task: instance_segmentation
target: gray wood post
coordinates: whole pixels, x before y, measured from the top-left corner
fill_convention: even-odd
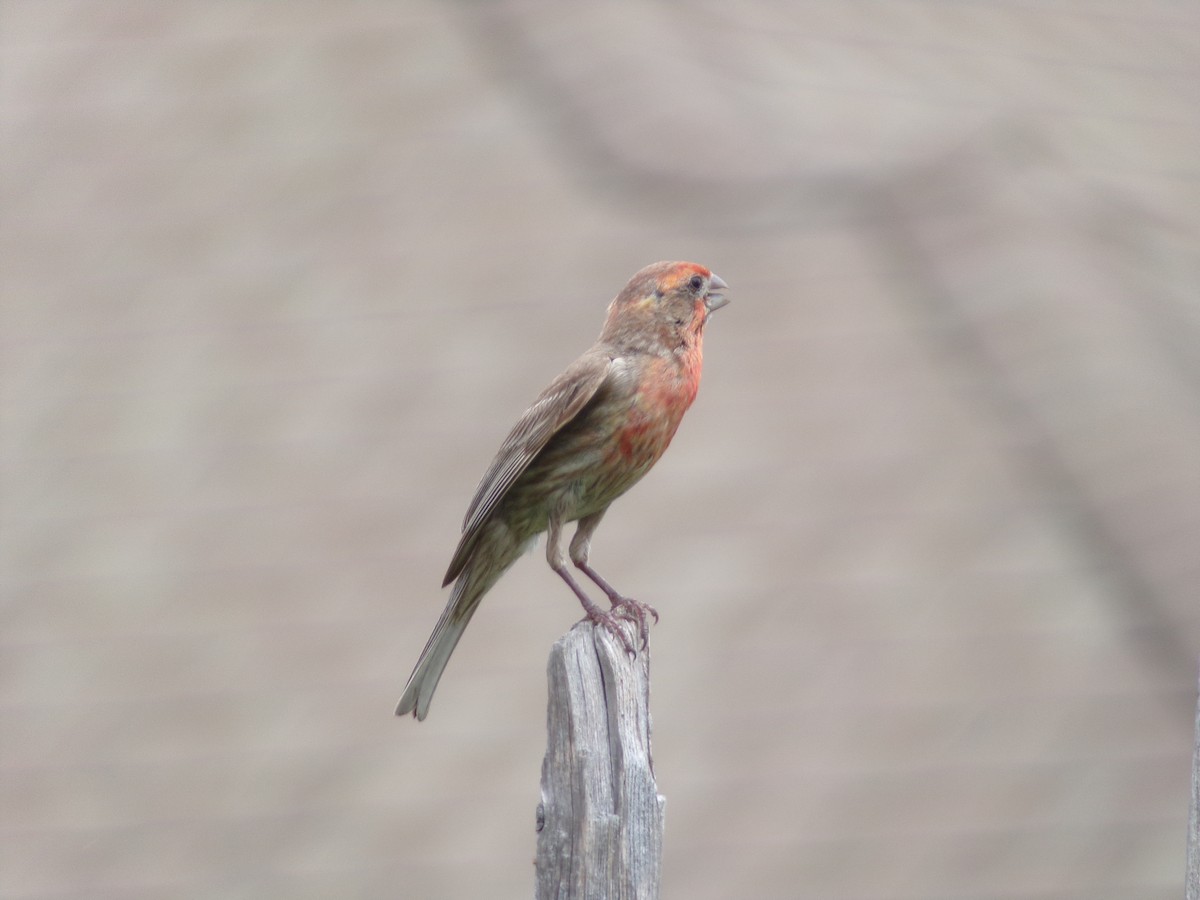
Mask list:
[[[1197,716],[1194,737],[1195,742],[1194,747],[1192,771],[1192,792],[1190,804],[1186,886],[1186,900],[1200,900],[1200,688],[1198,690]]]
[[[605,629],[582,621],[553,645],[548,662],[549,699],[547,720],[548,740],[543,766],[537,821],[536,900],[657,900],[659,893],[665,799],[657,794],[650,745],[649,685],[649,648],[630,658],[619,641]],[[631,624],[626,632],[632,643],[639,639]]]

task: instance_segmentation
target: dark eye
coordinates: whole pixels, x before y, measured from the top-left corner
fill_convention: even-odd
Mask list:
[[[690,289],[694,292],[698,292],[703,285],[703,279],[699,274],[693,275],[689,282]]]

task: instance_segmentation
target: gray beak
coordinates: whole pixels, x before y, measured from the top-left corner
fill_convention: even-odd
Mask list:
[[[705,295],[704,302],[706,309],[710,313],[726,305],[730,302],[721,292],[728,288],[727,283],[713,272],[710,277],[708,290]]]

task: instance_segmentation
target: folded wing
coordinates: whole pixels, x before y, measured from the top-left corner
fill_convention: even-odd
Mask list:
[[[457,578],[469,559],[482,526],[500,503],[513,485],[551,438],[577,415],[595,395],[608,376],[613,361],[607,353],[591,351],[578,359],[548,386],[514,425],[478,486],[464,519],[462,536],[443,582],[443,587]]]

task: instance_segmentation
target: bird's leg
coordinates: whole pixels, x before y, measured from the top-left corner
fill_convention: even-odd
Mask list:
[[[575,566],[586,574],[608,597],[614,611],[633,620],[638,624],[642,648],[648,646],[649,630],[647,614],[652,615],[655,623],[660,619],[657,611],[650,605],[622,595],[589,565],[590,539],[606,511],[602,511],[580,519],[569,548],[571,560]]]
[[[575,580],[566,566],[566,559],[560,547],[561,521],[553,515],[550,520],[547,539],[547,560],[551,568],[563,579],[576,595],[585,612],[586,618],[595,624],[605,627],[620,640],[626,651],[631,656],[637,655],[635,649],[616,620],[614,611],[604,611],[592,601]]]

